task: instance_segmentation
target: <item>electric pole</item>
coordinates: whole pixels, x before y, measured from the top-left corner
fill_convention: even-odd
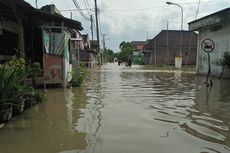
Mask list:
[[[99,55],[99,66],[101,66],[101,59],[102,57],[101,58],[100,47],[100,43],[98,42],[100,42],[99,38],[99,34],[98,21],[98,11],[97,4],[97,0],[93,0],[95,1],[95,11],[96,25],[97,40],[97,52]]]
[[[105,50],[105,36],[108,36],[108,34],[102,34],[103,40],[103,50]]]
[[[102,34],[102,36],[103,40],[102,38],[103,44],[103,50],[102,57],[105,57],[103,56],[105,52],[105,36],[108,36],[108,34]],[[105,60],[106,59],[102,58],[101,60],[102,64],[104,59],[105,62]]]
[[[92,39],[91,37],[93,43],[93,19],[92,15],[90,15],[91,25],[91,35]]]
[[[37,1],[39,0],[35,0],[36,9],[38,9],[38,6]]]

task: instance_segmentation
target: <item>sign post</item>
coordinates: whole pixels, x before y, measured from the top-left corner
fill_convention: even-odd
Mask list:
[[[214,40],[208,39],[204,39],[201,44],[202,50],[207,53],[208,57],[208,71],[206,79],[207,80],[203,83],[207,85],[205,86],[210,86],[208,85],[212,86],[213,82],[212,83],[211,72],[211,68],[210,57],[210,53],[214,50],[215,46],[214,42],[212,41]]]
[[[181,69],[182,65],[182,57],[181,56],[177,56],[176,58],[175,56],[175,68],[177,68]]]

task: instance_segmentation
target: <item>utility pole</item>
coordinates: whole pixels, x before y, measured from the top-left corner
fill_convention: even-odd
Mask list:
[[[99,68],[101,65],[101,59],[100,61],[101,57],[100,48],[100,43],[98,42],[100,42],[99,38],[99,34],[98,21],[98,11],[97,4],[97,0],[93,0],[95,1],[95,11],[96,25],[97,40],[97,52],[99,55]]]
[[[36,9],[38,9],[38,6],[37,1],[39,0],[35,0]]]
[[[108,36],[108,34],[102,34],[103,40],[103,48],[105,51],[105,36]]]
[[[108,36],[108,34],[102,34],[103,42],[103,50],[102,56],[103,58],[103,54],[105,53],[105,36]],[[103,63],[103,59],[101,59],[102,64]]]
[[[167,19],[167,34],[166,38],[167,42],[166,40],[167,44],[165,45],[167,45],[168,59],[168,66],[170,63],[170,59],[169,46],[169,41],[168,37],[169,39],[168,33],[169,27],[169,23]]]
[[[90,15],[91,25],[91,31],[92,41],[93,43],[93,19],[92,15]]]

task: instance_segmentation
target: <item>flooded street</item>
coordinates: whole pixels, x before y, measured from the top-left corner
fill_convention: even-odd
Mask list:
[[[49,89],[45,92],[47,101],[26,111],[21,115],[13,119],[8,123],[0,128],[0,153],[230,153],[230,147],[230,81],[228,80],[221,80],[214,79],[214,84],[212,88],[206,88],[203,83],[206,78],[190,73],[185,74],[180,72],[162,73],[144,69],[144,66],[133,66],[129,68],[123,65],[119,67],[115,64],[109,64],[102,66],[101,70],[93,70],[87,77],[84,84],[79,88],[65,89]]]

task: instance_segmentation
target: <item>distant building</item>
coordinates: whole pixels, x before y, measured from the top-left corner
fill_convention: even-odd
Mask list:
[[[142,50],[146,43],[146,41],[132,41],[130,42],[134,49],[134,51],[142,51]]]
[[[230,52],[230,8],[229,8],[222,10],[196,20],[189,23],[189,29],[194,31],[198,31],[199,33],[198,43],[197,54],[197,67],[196,69],[198,74],[207,74],[208,70],[208,58],[207,53],[203,51],[201,46],[204,39],[211,39],[214,43],[215,47],[213,51],[210,54],[211,65],[211,69],[212,75],[217,76],[219,76],[221,72],[221,67],[216,64],[217,60],[221,58],[223,56],[224,52]],[[224,77],[230,77],[230,73],[226,72]]]
[[[150,65],[157,64],[171,64],[171,65],[175,64],[175,57],[179,56],[180,54],[180,47],[182,47],[182,49],[181,48],[182,56],[182,64],[195,65],[196,63],[196,59],[197,41],[197,37],[198,37],[196,33],[191,31],[183,31],[182,35],[183,37],[182,46],[181,45],[180,41],[181,35],[181,31],[177,30],[163,30],[151,40],[143,47],[144,59],[144,64]]]
[[[132,41],[130,42],[133,48],[134,48],[132,57],[133,59],[133,64],[139,64],[137,65],[144,64],[143,55],[142,50],[146,43],[146,41]]]
[[[95,49],[94,51],[93,45],[91,45],[91,42],[89,37],[88,34],[84,34],[86,35],[82,35],[84,47],[83,51],[82,49],[80,53],[80,58],[81,62],[83,62],[86,67],[91,68],[95,67],[96,61],[96,57],[97,53]]]

